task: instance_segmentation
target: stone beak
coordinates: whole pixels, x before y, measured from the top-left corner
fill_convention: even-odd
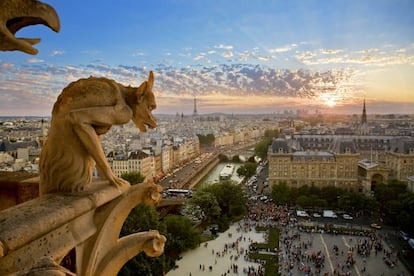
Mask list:
[[[19,30],[27,26],[41,24],[46,26],[56,32],[60,32],[60,23],[59,18],[54,8],[49,5],[36,0],[2,0],[0,3],[0,50],[7,51],[20,51],[34,55],[39,51],[32,46],[38,43],[42,39],[38,38],[18,38],[14,36]]]

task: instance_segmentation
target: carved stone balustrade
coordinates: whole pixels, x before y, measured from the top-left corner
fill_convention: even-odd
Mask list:
[[[0,212],[0,275],[93,275],[116,275],[122,266],[130,259],[142,251],[153,257],[162,255],[166,238],[154,230],[133,234],[123,237],[119,237],[122,226],[130,211],[140,203],[155,205],[160,199],[161,186],[153,184],[142,184],[134,185],[125,191],[120,191],[105,180],[94,179],[90,188],[86,191],[63,194],[48,194]],[[76,272],[72,272],[59,265],[73,248],[76,252]]]

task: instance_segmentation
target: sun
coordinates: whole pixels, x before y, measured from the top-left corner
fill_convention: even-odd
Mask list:
[[[335,99],[331,98],[325,100],[325,104],[329,107],[333,107],[337,104],[336,103]]]
[[[324,94],[319,96],[320,99],[323,104],[331,108],[337,105],[337,103],[338,99],[336,95]]]

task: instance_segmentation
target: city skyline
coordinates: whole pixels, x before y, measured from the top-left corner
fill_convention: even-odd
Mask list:
[[[44,26],[30,26],[17,33],[17,37],[41,37],[42,41],[34,47],[40,50],[38,55],[32,56],[18,52],[0,52],[0,115],[30,115],[49,116],[54,102],[63,88],[73,81],[91,76],[105,76],[126,85],[138,86],[152,69],[155,74],[154,88],[158,105],[153,114],[193,113],[194,98],[197,98],[197,113],[202,114],[217,112],[230,113],[273,113],[285,110],[306,109],[310,112],[360,114],[364,98],[368,114],[403,113],[412,114],[414,109],[414,21],[411,13],[414,7],[413,1],[240,1],[236,4],[232,1],[211,2],[178,0],[139,3],[131,0],[118,2],[108,1],[66,1],[44,0],[56,9],[61,21],[61,33],[55,33]]]

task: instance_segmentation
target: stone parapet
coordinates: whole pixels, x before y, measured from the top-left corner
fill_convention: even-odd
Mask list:
[[[155,205],[160,199],[161,186],[153,184],[141,184],[132,186],[125,191],[120,191],[105,180],[95,179],[90,188],[86,191],[71,193],[48,194],[0,212],[0,275],[6,275],[16,273],[20,275],[30,274],[33,269],[37,269],[43,263],[60,264],[65,256],[72,250],[76,250],[76,271],[70,272],[77,275],[115,275],[122,266],[131,258],[140,252],[145,251],[147,255],[156,256],[163,252],[165,238],[156,231],[144,232],[120,238],[119,234],[122,226],[130,211],[140,203]],[[122,241],[128,237],[129,254],[121,253],[124,247]],[[111,268],[111,274],[99,270],[103,267],[107,268],[109,264]],[[51,266],[52,271],[57,266]]]

